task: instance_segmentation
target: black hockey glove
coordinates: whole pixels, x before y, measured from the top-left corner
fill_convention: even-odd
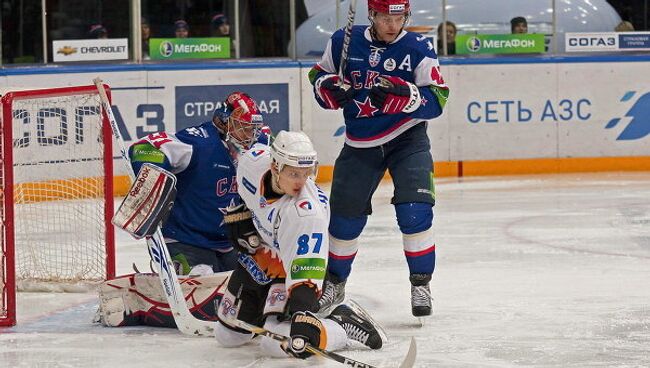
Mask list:
[[[250,254],[254,254],[261,244],[261,240],[253,223],[251,211],[243,203],[238,205],[226,208],[226,213],[224,216],[224,221],[227,225],[229,241],[241,252]]]
[[[304,282],[292,287],[289,293],[285,312],[285,316],[290,316],[297,312],[304,311],[308,311],[316,313],[319,309],[317,289],[316,285],[310,282]]]
[[[340,76],[333,74],[326,74],[315,81],[315,89],[318,96],[325,104],[327,109],[337,109],[342,108],[351,101],[354,95],[354,90],[349,85],[340,83]]]
[[[287,344],[282,345],[283,350],[288,354],[301,359],[306,359],[314,354],[306,350],[308,345],[322,349],[326,348],[320,344],[326,345],[326,331],[321,321],[312,312],[298,312],[292,315],[290,333],[291,341]]]

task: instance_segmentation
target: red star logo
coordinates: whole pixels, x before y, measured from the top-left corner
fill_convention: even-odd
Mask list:
[[[359,102],[355,100],[354,101],[359,110],[359,113],[357,114],[357,118],[367,117],[371,117],[373,116],[375,112],[379,111],[379,109],[375,108],[371,103],[369,100],[369,97],[366,97],[364,102],[362,103]]]
[[[429,100],[425,100],[427,99],[423,97],[421,99],[421,106],[425,106],[428,101]]]

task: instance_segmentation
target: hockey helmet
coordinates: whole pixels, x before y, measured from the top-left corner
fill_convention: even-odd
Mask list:
[[[226,133],[226,139],[229,140],[245,149],[249,149],[251,145],[257,141],[263,124],[263,118],[256,103],[248,94],[241,92],[233,92],[228,96],[223,104],[217,106],[213,116],[219,118],[222,130]]]
[[[372,11],[393,15],[410,15],[410,5],[409,0],[368,0],[368,11],[369,15]]]
[[[301,168],[314,168],[314,175],[316,171],[317,161],[317,154],[309,137],[303,132],[280,131],[277,135],[271,146],[271,155],[277,167],[278,172],[281,172],[285,165]]]

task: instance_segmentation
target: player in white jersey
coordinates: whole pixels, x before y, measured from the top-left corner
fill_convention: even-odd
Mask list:
[[[230,209],[224,220],[229,224],[231,238],[240,245],[239,265],[233,272],[217,311],[220,322],[216,331],[217,340],[224,346],[239,346],[249,341],[254,336],[247,331],[235,327],[234,318],[291,337],[296,344],[282,346],[276,341],[264,337],[260,344],[270,355],[281,356],[285,353],[305,359],[312,354],[294,347],[304,346],[306,342],[314,346],[330,350],[346,347],[349,338],[360,342],[373,349],[381,348],[382,339],[372,322],[346,305],[339,306],[326,318],[318,318],[315,314],[319,308],[318,301],[326,272],[329,243],[327,232],[329,221],[329,205],[327,195],[318,188],[313,179],[317,168],[316,153],[308,136],[301,132],[280,131],[271,147],[257,143],[241,157],[237,171],[238,192],[245,203]]]

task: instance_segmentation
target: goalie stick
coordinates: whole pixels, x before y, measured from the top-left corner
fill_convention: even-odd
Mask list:
[[[168,250],[163,238],[161,230],[158,226],[155,232],[152,236],[147,236],[146,239],[148,250],[157,272],[161,280],[162,286],[175,322],[179,330],[183,333],[189,335],[214,336],[214,328],[217,322],[212,322],[200,320],[194,317],[190,312],[186,302]],[[135,176],[133,170],[129,164],[129,161],[123,140],[111,108],[105,88],[100,78],[95,78],[93,81],[98,91],[102,107],[109,121],[113,135],[119,147],[121,156],[127,172],[133,182]]]
[[[314,354],[337,362],[357,368],[378,368],[378,367],[352,359],[330,351],[313,346],[307,343],[305,347],[306,350]],[[291,338],[280,334],[275,333],[264,328],[252,325],[240,320],[232,319],[234,320],[228,320],[228,323],[255,334],[265,336],[280,342],[283,345],[291,343]],[[398,368],[412,368],[415,362],[417,351],[415,339],[412,336],[410,343],[409,350]]]

